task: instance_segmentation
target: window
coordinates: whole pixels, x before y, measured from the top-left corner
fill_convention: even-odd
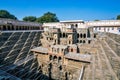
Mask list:
[[[52,48],[52,52],[54,52],[54,48]]]
[[[112,30],[114,30],[114,27],[112,27]]]
[[[84,34],[84,38],[86,38],[86,34]]]
[[[79,34],[77,34],[77,38],[79,38]]]
[[[119,30],[120,28],[118,26],[117,30]]]
[[[97,27],[95,27],[95,30],[97,30]]]
[[[6,26],[8,27],[8,30],[12,29],[9,27],[11,26]]]
[[[72,41],[69,41],[69,45],[71,42]]]
[[[52,58],[56,60],[57,58],[57,56],[55,56]]]
[[[96,34],[94,34],[94,38],[96,38]]]
[[[71,52],[73,52],[73,48],[72,47]]]
[[[2,27],[0,25],[0,30],[2,30]]]
[[[61,56],[60,58],[59,56],[58,60],[62,60]]]
[[[82,43],[82,40],[80,40],[80,43]]]
[[[91,41],[89,39],[88,41],[89,45]]]
[[[60,32],[59,36],[62,37],[62,34]]]
[[[62,66],[60,66],[59,69],[62,70]]]
[[[79,40],[77,40],[77,43],[79,43]]]
[[[85,43],[85,40],[83,40],[83,43]]]
[[[12,30],[14,30],[14,26],[12,24],[11,28],[12,26]]]
[[[50,54],[49,59],[52,60],[52,55],[51,56]]]
[[[62,49],[62,53],[64,50],[65,49]]]
[[[120,27],[117,28],[118,32],[120,32]]]
[[[71,28],[75,27],[73,26],[75,25],[71,24]]]
[[[99,27],[99,30],[101,30],[101,27]]]
[[[106,28],[104,26],[104,31],[106,31]]]
[[[63,38],[65,38],[65,33],[63,33]]]
[[[55,39],[55,44],[57,44],[56,41]]]
[[[78,24],[76,24],[75,27],[78,28]]]
[[[82,38],[82,34],[80,34],[81,39]]]
[[[109,32],[109,27],[108,30]]]

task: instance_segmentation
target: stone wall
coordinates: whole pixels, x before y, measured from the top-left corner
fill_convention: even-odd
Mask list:
[[[107,36],[106,41],[113,51],[119,56],[120,56],[120,35],[111,33],[107,33]]]
[[[120,43],[120,35],[119,34],[107,33],[108,36],[113,39],[117,42]]]

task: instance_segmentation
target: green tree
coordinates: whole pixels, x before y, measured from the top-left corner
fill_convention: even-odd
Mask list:
[[[93,21],[101,21],[97,19],[95,20]]]
[[[34,16],[27,16],[23,18],[23,21],[34,22],[35,22],[37,18]]]
[[[117,20],[120,20],[120,15],[118,15],[117,18]]]
[[[56,14],[49,12],[46,13],[42,16],[38,18],[37,17],[37,22],[43,23],[46,22],[59,22],[58,18],[57,18]]]
[[[16,20],[17,19],[14,15],[9,13],[8,11],[4,10],[0,10],[0,18],[3,18],[14,19]]]

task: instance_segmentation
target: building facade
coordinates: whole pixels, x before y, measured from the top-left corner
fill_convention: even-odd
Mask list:
[[[90,64],[91,60],[91,55],[89,55],[93,52],[88,50],[82,45],[91,45],[93,40],[94,40],[94,36],[93,32],[92,27],[88,27],[86,28],[85,26],[81,28],[79,28],[74,25],[76,27],[69,28],[64,27],[60,28],[46,27],[46,28],[43,34],[42,32],[40,43],[41,41],[41,46],[33,49],[31,50],[34,52],[35,58],[37,58],[40,68],[41,72],[42,70],[43,74],[45,74],[51,78],[49,79],[64,80],[77,80],[82,78],[83,74],[84,73],[82,73],[85,67],[86,66]],[[68,23],[68,22],[64,24],[70,25],[72,23]]]
[[[10,30],[8,31],[13,30],[42,30],[42,24],[32,22],[18,21],[19,20],[5,19],[1,18],[0,21],[0,31],[5,31]]]
[[[88,28],[86,27],[93,27],[94,32],[107,32],[111,33],[120,34],[120,20],[106,20],[94,21],[90,21],[76,20],[70,20],[68,21],[62,21],[58,23],[59,22],[55,23],[44,23],[43,26],[44,27],[48,26],[52,28],[53,27],[59,28],[63,27],[70,28],[76,27],[80,28],[84,27]]]

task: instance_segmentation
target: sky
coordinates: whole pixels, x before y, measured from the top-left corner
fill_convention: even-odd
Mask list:
[[[6,10],[10,12],[10,13],[14,15],[20,20],[22,20],[23,17],[28,16],[34,16],[39,17],[43,15],[45,13],[49,11],[49,12],[56,13],[57,16],[59,20],[87,20],[85,21],[93,20],[97,20],[95,19],[102,20],[115,19],[118,14],[119,16],[120,12],[120,0],[0,0],[0,10]]]

